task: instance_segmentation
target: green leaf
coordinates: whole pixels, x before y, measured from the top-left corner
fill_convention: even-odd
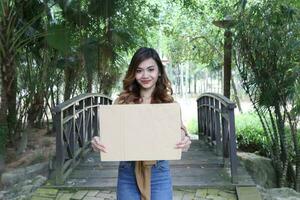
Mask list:
[[[89,13],[94,16],[99,17],[107,18],[113,16],[116,10],[116,1],[114,0],[90,0],[88,10]]]
[[[50,25],[52,26],[48,27],[48,34],[46,35],[46,39],[49,46],[63,53],[67,53],[70,52],[70,35],[69,30],[65,27],[61,25]]]
[[[85,40],[84,43],[81,47],[84,56],[85,64],[85,69],[88,75],[88,76],[93,74],[96,71],[99,60],[99,50],[100,46],[98,41],[96,39],[92,38],[89,38]]]
[[[3,1],[0,1],[0,19],[2,17],[3,13]]]

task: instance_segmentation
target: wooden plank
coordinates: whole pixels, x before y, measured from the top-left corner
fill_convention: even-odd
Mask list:
[[[238,198],[238,200],[262,200],[261,195],[255,186],[251,187],[236,187],[237,194]]]

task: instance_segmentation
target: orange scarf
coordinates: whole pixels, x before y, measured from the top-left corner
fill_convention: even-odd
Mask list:
[[[137,184],[138,187],[141,194],[141,200],[151,200],[151,172],[152,166],[156,164],[156,161],[136,161],[135,164],[135,173]]]

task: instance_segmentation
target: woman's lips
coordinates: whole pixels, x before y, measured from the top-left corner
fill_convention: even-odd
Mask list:
[[[143,84],[147,84],[151,82],[151,80],[146,80],[148,81],[141,81]]]

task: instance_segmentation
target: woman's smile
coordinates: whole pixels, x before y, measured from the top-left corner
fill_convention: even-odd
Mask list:
[[[150,83],[152,81],[150,80],[141,80],[141,83],[146,84]]]

